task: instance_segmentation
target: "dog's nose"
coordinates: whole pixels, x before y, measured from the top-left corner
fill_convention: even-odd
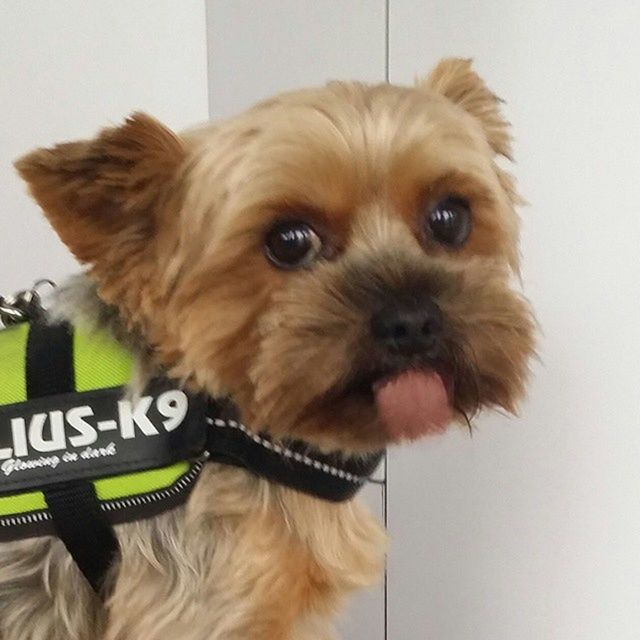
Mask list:
[[[371,317],[371,332],[378,343],[391,353],[405,356],[434,355],[443,326],[443,319],[441,310],[433,301],[427,298],[419,301],[414,299],[392,302],[386,305]]]

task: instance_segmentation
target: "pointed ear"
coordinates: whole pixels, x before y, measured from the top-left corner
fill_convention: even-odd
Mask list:
[[[28,184],[31,193],[60,237],[80,261],[108,268],[115,259],[122,260],[145,247],[154,232],[161,205],[174,182],[177,171],[185,157],[185,149],[181,140],[161,123],[143,113],[135,113],[128,118],[122,126],[105,129],[93,140],[66,143],[47,149],[38,149],[17,160],[14,167]]]
[[[449,58],[441,61],[420,85],[441,94],[464,109],[481,123],[488,141],[495,153],[512,159],[511,150],[511,139],[509,123],[505,120],[500,111],[501,100],[490,91],[484,82],[475,72],[472,67],[472,61],[468,59]]]

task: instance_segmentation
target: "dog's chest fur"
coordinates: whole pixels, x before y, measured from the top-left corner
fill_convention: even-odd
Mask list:
[[[95,598],[58,540],[49,538],[2,545],[0,549],[0,640],[24,640],[36,638],[86,640],[100,638],[115,640],[177,638],[184,640],[277,640],[333,637],[327,620],[351,590],[374,583],[383,564],[384,534],[370,514],[356,502],[331,504],[264,482],[239,469],[212,465],[204,471],[185,507],[152,519],[117,527],[123,556],[112,574],[112,594],[105,607]]]
[[[295,626],[304,624],[306,618],[327,617],[341,604],[342,597],[352,590],[372,583],[377,579],[382,562],[383,534],[374,519],[357,503],[334,505],[253,478],[244,471],[216,466],[205,471],[185,509],[166,518],[150,531],[148,525],[129,527],[137,536],[147,531],[144,549],[129,535],[123,550],[123,558],[110,607],[112,620],[107,639],[170,637],[169,631],[181,638],[234,638],[271,639],[298,637]],[[161,555],[166,553],[171,560],[167,569]]]

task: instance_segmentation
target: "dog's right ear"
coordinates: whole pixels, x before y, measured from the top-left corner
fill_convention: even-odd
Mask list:
[[[16,161],[15,166],[61,239],[81,262],[91,264],[98,272],[113,269],[116,261],[128,261],[132,254],[143,251],[153,237],[162,205],[175,182],[175,177],[187,154],[180,138],[153,118],[141,113],[134,113],[122,126],[105,129],[93,140],[67,143],[32,152]]]
[[[487,86],[474,70],[470,59],[448,58],[440,61],[427,78],[418,85],[441,94],[461,107],[480,122],[488,141],[495,153],[512,160],[510,127],[500,111],[500,100]]]

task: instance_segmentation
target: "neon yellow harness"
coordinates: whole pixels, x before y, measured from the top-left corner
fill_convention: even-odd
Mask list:
[[[123,519],[125,512],[132,513],[135,508],[151,502],[159,507],[169,498],[173,498],[190,484],[188,480],[200,465],[191,459],[160,467],[92,479],[96,494],[106,511],[112,513],[123,512],[118,519]],[[105,332],[89,332],[76,329],[73,333],[73,365],[75,376],[75,391],[79,393],[126,387],[131,378],[133,366],[132,355]],[[2,486],[14,473],[8,473],[9,468],[7,452],[11,449],[0,445],[0,540],[19,533],[22,538],[31,531],[35,534],[42,533],[43,527],[28,527],[47,521],[47,505],[43,491],[35,490],[14,492]],[[21,324],[0,331],[0,409],[27,404],[26,355],[30,324]],[[8,423],[0,421],[0,443],[6,444]]]

